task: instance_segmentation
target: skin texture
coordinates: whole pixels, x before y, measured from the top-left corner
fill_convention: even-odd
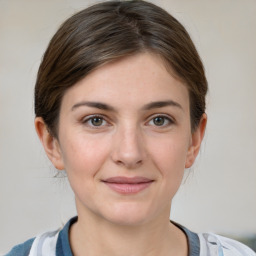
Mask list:
[[[198,153],[204,133],[207,118],[204,114],[197,130],[192,134],[191,129],[188,91],[183,83],[171,75],[160,58],[150,53],[141,53],[104,65],[91,73],[68,90],[64,95],[61,106],[57,140],[49,134],[43,121],[40,117],[35,120],[36,129],[49,158],[57,169],[65,169],[70,183],[75,195],[78,214],[78,222],[71,227],[70,237],[72,249],[75,255],[81,255],[84,249],[90,255],[121,255],[117,253],[123,251],[125,255],[187,255],[187,247],[185,235],[169,221],[171,202],[181,183],[185,168],[189,168],[193,163]],[[130,177],[143,177],[153,181],[144,189],[136,193],[120,193],[110,188],[105,181],[115,176]],[[166,102],[163,104],[151,104],[156,102]]]

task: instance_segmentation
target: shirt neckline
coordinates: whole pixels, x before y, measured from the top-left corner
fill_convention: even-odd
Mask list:
[[[198,234],[195,234],[197,233],[191,231],[185,227],[175,222],[171,221],[172,223],[182,231],[184,232],[187,238],[189,250],[189,256],[200,256],[200,242]]]
[[[69,238],[69,232],[71,225],[75,223],[79,217],[75,216],[69,220],[60,232],[59,235],[57,242],[56,249],[56,256],[73,256],[70,245]],[[200,254],[200,243],[199,238],[197,234],[184,227],[183,226],[172,221],[171,222],[184,232],[186,236],[188,241],[189,251],[189,256],[199,256]]]

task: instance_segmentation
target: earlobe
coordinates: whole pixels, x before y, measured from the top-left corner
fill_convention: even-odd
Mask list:
[[[64,170],[64,166],[61,152],[58,140],[50,134],[50,133],[44,121],[41,117],[36,117],[35,122],[35,128],[38,136],[50,161],[52,162],[56,169],[60,170]]]
[[[185,168],[190,168],[193,164],[199,152],[202,141],[204,136],[207,120],[207,115],[204,113],[201,118],[200,122],[196,130],[192,133],[190,146],[188,150],[187,155],[185,166]]]

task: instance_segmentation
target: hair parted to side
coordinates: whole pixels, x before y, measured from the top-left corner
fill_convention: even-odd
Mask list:
[[[183,26],[173,17],[163,9],[149,2],[135,0],[133,1],[109,1],[96,4],[77,13],[64,22],[51,40],[39,68],[35,89],[35,116],[42,117],[52,135],[57,137],[58,133],[58,120],[62,98],[67,90],[76,83],[98,67],[109,62],[122,57],[142,52],[151,52],[160,56],[174,72],[176,76],[183,80],[189,91],[191,126],[192,131],[197,127],[205,110],[205,98],[207,91],[207,82],[204,71],[204,68],[196,49],[189,35]]]

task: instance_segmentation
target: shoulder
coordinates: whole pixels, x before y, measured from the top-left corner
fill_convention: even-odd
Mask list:
[[[177,226],[183,230],[188,238],[189,250],[190,253],[189,256],[246,256],[256,256],[256,253],[251,249],[245,245],[239,242],[232,239],[211,233],[195,233],[180,225],[181,224],[173,223]]]
[[[35,239],[36,238],[31,238],[33,239],[30,239],[23,243],[15,246],[16,247],[13,247],[11,251],[4,255],[7,256],[28,256],[32,245]]]
[[[27,256],[44,255],[51,256],[55,255],[56,250],[56,246],[59,233],[59,229],[55,231],[49,232],[42,233],[44,234],[39,235],[34,238],[29,240],[22,244],[16,246],[8,253],[4,256]]]
[[[256,256],[256,253],[251,250],[250,248],[243,244],[239,242],[229,238],[218,235],[211,233],[200,233],[198,235],[200,242],[200,250],[202,254],[199,255],[214,255],[235,256]]]
[[[70,227],[73,223],[77,221],[77,217],[73,217],[75,218],[70,219],[63,228],[54,231],[46,232],[31,239],[22,244],[16,246],[8,253],[3,256],[34,256],[36,255],[55,256],[55,255],[60,256],[64,255],[72,256],[72,254],[69,242],[69,231]]]

